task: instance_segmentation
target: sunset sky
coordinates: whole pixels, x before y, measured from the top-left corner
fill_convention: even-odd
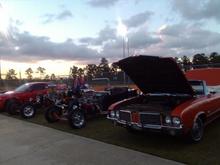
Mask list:
[[[4,73],[11,68],[21,71],[23,76],[25,70],[30,67],[34,70],[39,66],[45,67],[48,74],[65,75],[69,73],[69,68],[73,65],[82,66],[93,63],[99,64],[100,58],[105,57],[111,62],[117,61],[123,57],[122,52],[122,37],[119,33],[119,24],[122,23],[127,29],[127,37],[129,41],[130,55],[140,54],[144,54],[166,56],[173,56],[192,55],[203,52],[209,54],[215,51],[220,53],[220,0],[116,0],[24,0],[0,0],[0,46],[1,68]]]

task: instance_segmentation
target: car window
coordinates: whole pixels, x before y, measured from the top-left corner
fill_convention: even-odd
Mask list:
[[[205,94],[204,86],[203,85],[202,81],[189,81],[189,82],[191,85],[196,95],[201,95]]]
[[[45,84],[35,84],[31,86],[31,89],[35,91],[36,90],[43,90],[47,87],[46,86]]]
[[[30,90],[30,85],[28,84],[24,84],[15,89],[16,92],[25,92]]]

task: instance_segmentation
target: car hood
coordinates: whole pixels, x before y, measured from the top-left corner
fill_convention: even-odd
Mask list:
[[[6,91],[8,92],[4,92],[0,93],[0,97],[6,97],[10,95],[16,93],[13,91]]]
[[[15,91],[8,91],[3,94],[7,94],[6,95],[15,93]]]
[[[123,59],[115,63],[117,65],[124,71],[139,88],[143,93],[158,93],[181,94],[186,94],[193,95],[194,93],[192,88],[188,82],[184,74],[181,70],[178,65],[174,60],[173,58],[162,57],[150,56],[141,55],[139,56],[134,56]]]

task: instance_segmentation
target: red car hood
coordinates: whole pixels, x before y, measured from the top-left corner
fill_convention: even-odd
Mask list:
[[[3,94],[8,94],[6,95],[11,94],[16,93],[13,91],[8,91]]]
[[[0,93],[0,97],[8,96],[11,95],[15,93],[14,91],[6,91],[8,92],[4,92]]]
[[[121,60],[116,63],[115,64],[119,66],[131,79],[139,88],[143,93],[159,93],[180,94],[186,94],[193,95],[194,93],[192,88],[188,82],[184,74],[176,63],[173,58],[150,56],[139,55],[141,56],[134,56],[126,58]]]

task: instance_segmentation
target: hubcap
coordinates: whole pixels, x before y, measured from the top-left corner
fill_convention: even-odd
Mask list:
[[[192,131],[192,136],[195,141],[199,141],[202,137],[203,133],[203,128],[202,124],[200,120],[198,120],[194,123]]]
[[[33,116],[34,112],[34,108],[31,106],[26,106],[24,109],[24,115],[28,117],[29,117]]]
[[[73,124],[78,127],[78,126],[82,126],[84,122],[84,120],[85,120],[83,115],[79,112],[75,112],[72,117]]]

